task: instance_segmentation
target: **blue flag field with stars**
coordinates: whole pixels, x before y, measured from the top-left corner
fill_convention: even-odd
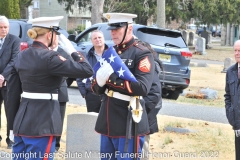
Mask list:
[[[94,74],[93,76],[95,79],[97,71],[104,63],[109,63],[113,69],[115,74],[117,74],[119,78],[133,82],[138,82],[127,66],[125,64],[123,61],[116,52],[116,50],[111,46],[106,50],[102,56],[102,58],[97,62],[93,68],[94,70]]]

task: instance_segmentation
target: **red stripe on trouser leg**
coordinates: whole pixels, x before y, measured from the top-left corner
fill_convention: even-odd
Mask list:
[[[136,142],[137,145],[136,150],[135,154],[136,153],[135,157],[136,156],[135,158],[138,158],[138,155],[139,151],[138,153],[139,149],[140,145],[139,147],[139,142],[140,140],[138,135],[137,137],[137,144]]]
[[[50,136],[49,140],[45,153],[48,154],[50,153],[51,146],[52,144],[53,136]],[[42,160],[48,160],[48,157],[44,157],[44,159]]]

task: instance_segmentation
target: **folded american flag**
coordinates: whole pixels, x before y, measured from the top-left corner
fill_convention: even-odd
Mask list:
[[[101,59],[97,62],[93,68],[94,69],[94,73],[93,77],[95,78],[96,77],[96,73],[99,68],[105,63],[109,63],[113,69],[115,74],[117,74],[119,78],[130,81],[135,82],[137,82],[136,78],[134,76],[129,69],[118,55],[116,52],[116,50],[111,46],[105,51]]]

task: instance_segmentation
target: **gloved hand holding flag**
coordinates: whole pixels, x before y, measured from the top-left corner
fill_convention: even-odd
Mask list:
[[[94,74],[93,76],[94,78],[101,73],[97,74],[98,71],[104,72],[105,75],[105,73],[110,76],[112,71],[113,70],[115,74],[117,74],[119,78],[133,82],[137,82],[136,78],[134,76],[116,52],[116,51],[111,45],[104,53],[102,57],[96,64],[93,68],[94,70]],[[104,76],[100,77],[106,82],[106,81],[109,77]],[[97,81],[101,81],[99,76],[99,80],[97,77]],[[102,70],[107,70],[105,71]],[[105,68],[102,68],[103,67]],[[107,72],[109,73],[106,73]]]

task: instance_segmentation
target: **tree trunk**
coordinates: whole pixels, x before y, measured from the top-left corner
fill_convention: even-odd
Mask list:
[[[102,21],[103,12],[103,8],[104,2],[106,0],[91,0],[92,7],[91,12],[91,21],[92,25],[97,23],[101,23]]]
[[[157,0],[157,26],[161,28],[165,28],[165,0]]]

